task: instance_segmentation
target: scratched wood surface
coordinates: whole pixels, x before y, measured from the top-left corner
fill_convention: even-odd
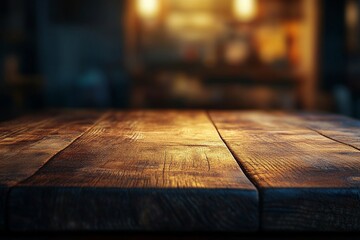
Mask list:
[[[106,114],[104,118],[64,150],[56,155],[34,175],[12,188],[9,199],[9,225],[12,230],[167,230],[183,231],[206,230],[253,231],[258,229],[258,195],[256,189],[247,178],[221,139],[206,112],[190,111],[181,112],[169,111],[133,111],[129,112],[111,112]]]
[[[360,230],[360,151],[352,146],[358,146],[359,123],[354,120],[347,121],[340,117],[330,117],[328,121],[326,116],[317,115],[273,114],[262,112],[211,112],[210,115],[224,140],[250,179],[259,188],[261,225],[261,230],[290,230],[325,231]]]
[[[217,111],[207,113],[203,111],[141,111],[97,113],[85,111],[39,114],[0,124],[0,229],[6,226],[12,230],[166,230],[185,231],[198,230],[211,231],[220,230],[227,231],[282,230],[308,230],[313,231],[360,230],[360,156],[359,145],[360,125],[358,121],[340,116],[308,113],[284,113]]]
[[[52,111],[46,113],[23,117],[12,121],[4,122],[0,124],[0,229],[4,229],[5,222],[6,202],[9,189],[24,180],[31,176],[49,160],[54,155],[65,148],[70,144],[84,132],[93,125],[99,116],[96,112],[80,111],[73,112],[71,111],[62,111],[61,113],[56,111]]]

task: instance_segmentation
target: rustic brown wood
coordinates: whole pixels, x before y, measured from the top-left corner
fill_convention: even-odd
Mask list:
[[[287,116],[286,120],[296,123],[309,128],[329,138],[334,140],[348,145],[360,150],[360,122],[356,120],[347,117],[336,115],[322,114],[304,113],[299,114],[292,114]]]
[[[10,196],[9,223],[11,229],[16,230],[172,230],[178,231],[209,230],[253,231],[258,229],[258,201],[256,188],[248,180],[223,142],[205,112],[147,111],[116,112],[105,118],[66,149],[58,154],[33,176],[12,189]]]
[[[70,144],[92,125],[100,115],[93,112],[83,112],[79,111],[75,112],[69,111],[65,111],[61,113],[55,111],[32,116],[28,116],[12,121],[0,123],[0,229],[3,229],[5,224],[5,218],[7,195],[10,188],[34,174],[40,168],[54,155],[65,148]]]
[[[308,230],[315,231],[360,230],[360,151],[352,147],[333,140],[305,127],[289,115],[285,114],[280,115],[261,112],[211,112],[211,116],[224,140],[244,169],[246,174],[259,189],[260,199],[261,229],[266,230]],[[347,131],[333,129],[331,135],[337,138]],[[354,132],[359,133],[358,123],[354,123],[349,128]],[[356,138],[347,136],[346,142],[349,143]],[[347,130],[346,122],[341,126]],[[316,128],[322,125],[316,124]]]

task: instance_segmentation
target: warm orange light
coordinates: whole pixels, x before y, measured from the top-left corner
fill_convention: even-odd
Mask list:
[[[159,12],[159,0],[137,0],[137,10],[140,17],[145,18],[153,18],[157,16]]]
[[[358,23],[359,17],[359,13],[357,3],[356,1],[348,1],[346,7],[346,22],[348,26],[349,27],[356,28]]]
[[[236,18],[242,21],[248,21],[252,20],[256,17],[257,11],[257,0],[234,0],[234,4],[233,8],[234,12]]]

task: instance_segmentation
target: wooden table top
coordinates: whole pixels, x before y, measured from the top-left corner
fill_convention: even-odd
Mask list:
[[[360,122],[343,116],[320,114],[249,111],[109,111],[104,112],[64,110],[26,116],[7,122],[0,123],[0,229],[15,231],[97,231],[247,231],[360,231]]]

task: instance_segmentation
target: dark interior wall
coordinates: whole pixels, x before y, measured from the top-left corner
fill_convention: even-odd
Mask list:
[[[49,106],[76,107],[121,107],[126,106],[129,84],[125,71],[122,66],[123,48],[123,36],[121,22],[124,1],[112,0],[103,1],[99,0],[39,0],[36,2],[38,33],[38,42],[41,71],[45,74],[46,84],[46,101]]]
[[[0,53],[2,57],[1,60],[3,60],[3,57],[10,54],[18,54],[21,62],[21,71],[25,74],[32,74],[38,71],[37,52],[36,42],[37,40],[37,35],[36,8],[35,4],[36,0],[30,0],[26,1],[20,0],[9,1],[9,0],[0,1],[0,20],[1,34],[0,46],[1,50]],[[1,68],[2,72],[3,68]]]
[[[0,26],[2,30],[0,34],[0,109],[2,113],[20,112],[33,109],[47,107],[128,107],[130,81],[123,66],[123,28],[122,24],[123,6],[125,1],[112,0],[3,0],[0,3]],[[15,58],[19,66],[18,71],[11,81],[5,79],[5,62]],[[40,86],[34,82],[42,82]]]
[[[15,99],[21,90],[17,85],[10,89],[5,80],[5,69],[6,61],[16,56],[19,67],[18,71],[24,76],[35,75],[39,73],[37,41],[36,2],[36,0],[4,0],[0,2],[0,85],[0,106],[1,114],[0,119],[16,109],[16,101],[19,102],[19,99]],[[26,107],[33,108],[42,106],[41,96],[34,96],[29,93],[29,98],[26,102]]]
[[[359,19],[357,19],[357,29],[349,29],[346,20],[346,8],[349,1],[329,0],[322,0],[321,32],[320,47],[321,56],[320,73],[320,88],[325,91],[331,94],[334,101],[335,109],[338,113],[360,118],[360,56],[359,47],[360,45],[359,38],[355,39],[355,49],[351,49],[348,44],[350,36],[359,36],[360,32],[359,23]],[[360,12],[360,0],[353,0],[353,7],[357,8],[356,13]],[[350,31],[356,31],[351,33]]]
[[[332,0],[322,0],[322,14],[321,21],[322,25],[321,32],[320,48],[321,56],[321,86],[323,89],[332,90],[333,87],[338,84],[342,84],[346,82],[346,43],[345,8],[346,1]]]

